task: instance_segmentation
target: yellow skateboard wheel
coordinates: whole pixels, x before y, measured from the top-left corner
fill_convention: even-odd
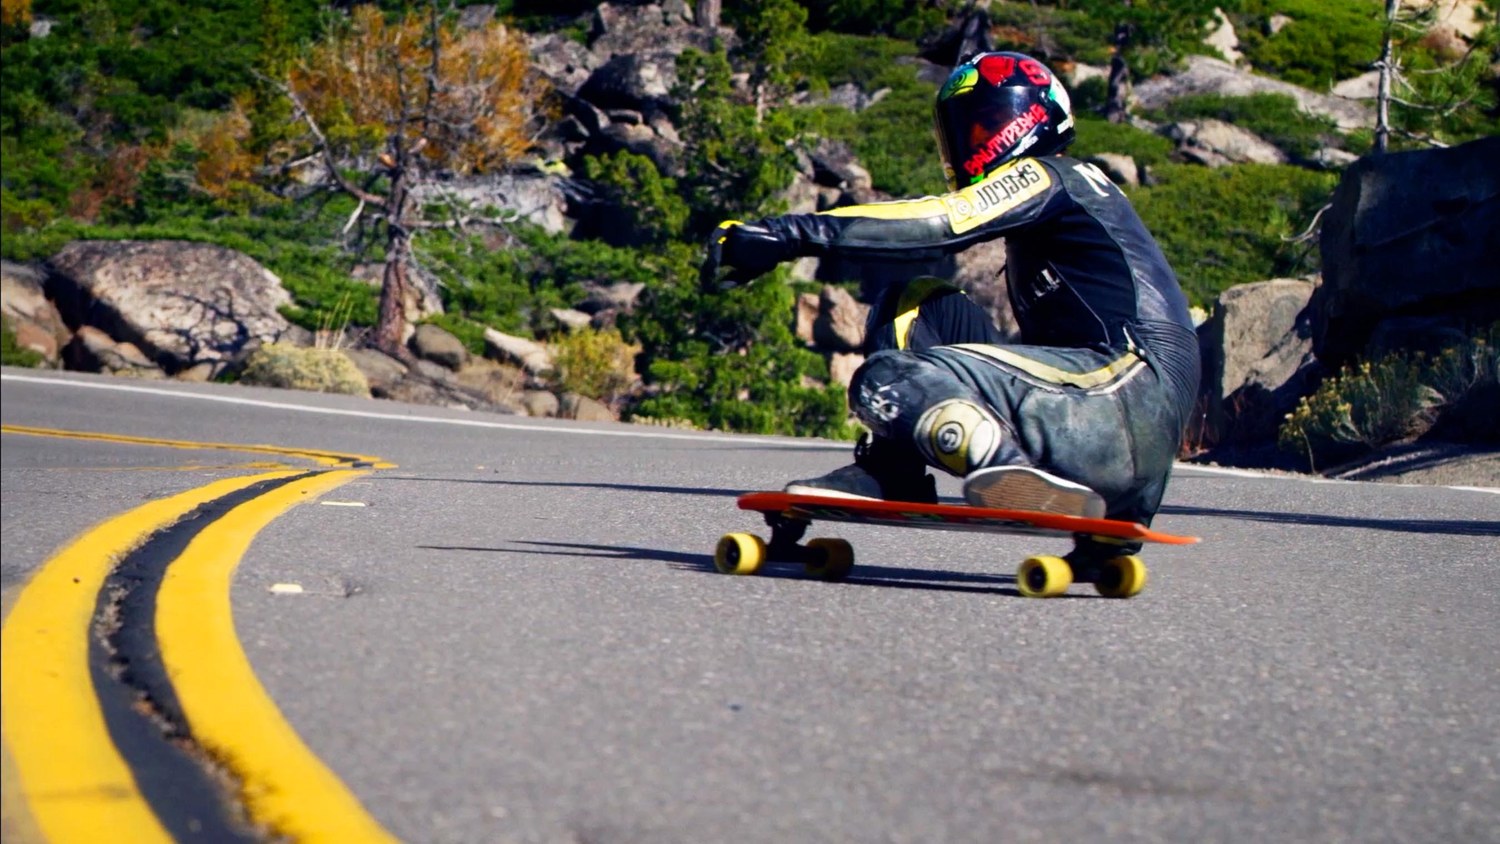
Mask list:
[[[1112,598],[1128,598],[1136,595],[1146,586],[1148,570],[1139,557],[1132,555],[1114,557],[1104,562],[1095,585],[1101,595]]]
[[[805,567],[806,575],[828,581],[837,581],[845,579],[853,568],[854,554],[851,544],[845,540],[834,538],[816,538],[807,542],[807,548],[814,553]]]
[[[1022,595],[1034,598],[1046,598],[1055,597],[1066,592],[1073,580],[1073,572],[1066,560],[1055,556],[1034,556],[1025,560],[1017,570],[1016,581]]]
[[[766,543],[758,536],[746,533],[730,533],[722,537],[716,548],[714,559],[716,569],[721,573],[727,574],[748,575],[755,574],[759,569],[766,556]]]

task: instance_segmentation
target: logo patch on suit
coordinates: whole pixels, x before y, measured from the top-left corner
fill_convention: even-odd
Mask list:
[[[1041,194],[1051,186],[1051,177],[1042,165],[1031,159],[1022,159],[997,170],[981,182],[943,196],[942,200],[947,208],[951,229],[957,234],[967,232],[1016,208],[1026,201]]]
[[[933,406],[923,413],[916,424],[915,433],[916,443],[930,462],[940,465],[952,474],[962,476],[976,468],[986,465],[999,448],[1002,428],[991,412],[972,402],[962,399],[950,399]]]
[[[893,385],[882,385],[872,390],[868,384],[862,384],[859,391],[858,400],[854,405],[855,415],[876,433],[883,435],[887,426],[899,416],[902,409],[901,397]]]

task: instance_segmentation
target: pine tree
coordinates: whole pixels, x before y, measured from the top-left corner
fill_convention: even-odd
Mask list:
[[[1470,44],[1454,35],[1447,48],[1429,46],[1440,33],[1434,25],[1437,3],[1409,10],[1400,0],[1385,0],[1384,34],[1379,57],[1374,64],[1379,74],[1376,98],[1377,114],[1373,145],[1376,154],[1387,152],[1393,134],[1424,145],[1439,146],[1493,133],[1500,125],[1496,118],[1496,74],[1490,64],[1500,47],[1500,25],[1491,22]]]

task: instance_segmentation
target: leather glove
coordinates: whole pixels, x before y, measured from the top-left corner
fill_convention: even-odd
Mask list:
[[[700,270],[700,282],[705,290],[719,290],[745,283],[773,269],[778,263],[792,256],[788,246],[779,235],[763,225],[730,220],[720,224],[710,236],[707,246],[707,254]]]

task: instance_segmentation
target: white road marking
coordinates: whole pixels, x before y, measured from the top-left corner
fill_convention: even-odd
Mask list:
[[[1177,462],[1174,466],[1174,470],[1189,474],[1197,473],[1256,479],[1276,479],[1297,481],[1314,484],[1365,484],[1374,482],[1291,474],[1265,472],[1227,467]],[[1492,494],[1500,494],[1500,488],[1468,486],[1446,486],[1392,482],[1381,482],[1381,486],[1403,488],[1428,489],[1441,488],[1467,492],[1476,492]]]
[[[529,424],[509,423],[475,419],[457,419],[442,417],[314,407],[242,397],[191,393],[127,383],[80,381],[7,373],[2,373],[0,380],[17,382],[131,393],[327,415],[405,422],[579,435],[696,441],[719,439],[731,440],[735,443],[787,448],[846,450],[851,449],[851,444],[824,440],[787,438],[777,439],[740,435],[727,435],[711,432],[681,433],[647,430],[603,430],[542,423]],[[1183,472],[1246,478],[1288,480],[1310,483],[1367,483],[1298,475],[1280,474],[1233,468],[1178,462],[1175,469]],[[1464,486],[1443,487],[1461,491],[1500,494],[1500,488]],[[1386,484],[1391,486],[1433,489],[1432,485],[1410,484]]]
[[[1251,478],[1265,478],[1274,477],[1270,473],[1260,472],[1252,470],[1218,466],[1177,462],[1174,465],[1176,469],[1189,469],[1195,472],[1214,475]]]
[[[408,415],[370,411],[316,407],[241,397],[192,393],[134,384],[68,380],[4,373],[0,380],[47,385],[111,391],[327,415],[413,423],[435,424],[492,429],[613,437],[627,437],[705,442],[717,439],[730,440],[735,443],[788,448],[825,448],[831,450],[850,450],[853,444],[823,440],[786,438],[780,439],[737,435],[731,436],[712,432],[682,433],[649,430],[642,426],[627,426],[633,430],[603,430],[542,423],[530,424],[509,423],[475,419],[463,419],[418,415]]]

